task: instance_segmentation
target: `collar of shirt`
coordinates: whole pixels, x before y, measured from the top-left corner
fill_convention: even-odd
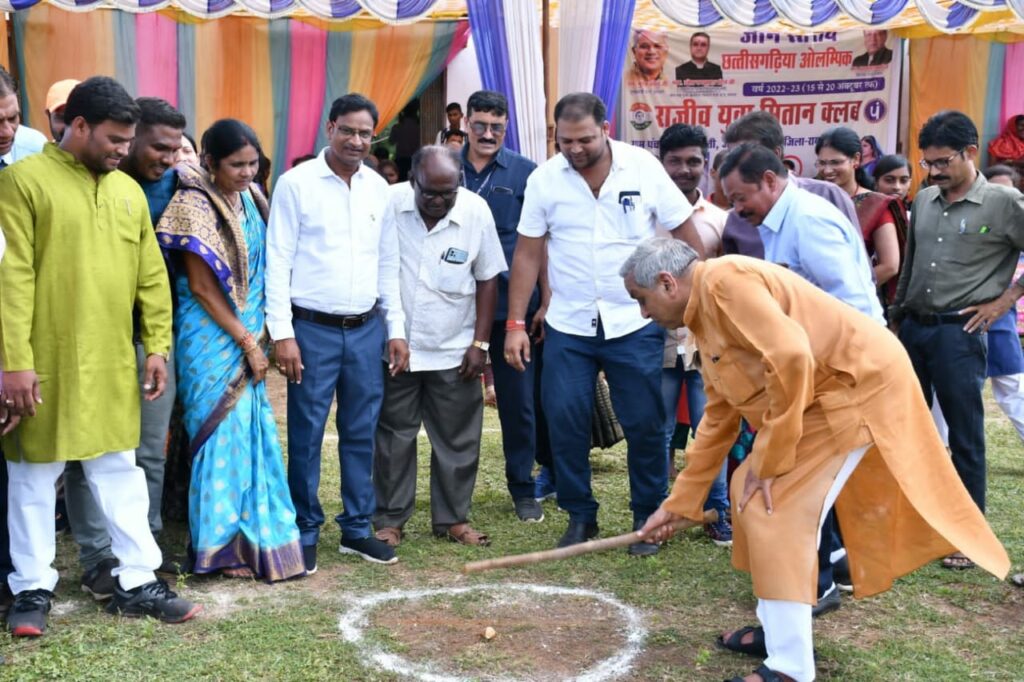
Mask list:
[[[457,226],[464,224],[463,219],[463,203],[459,200],[467,189],[459,187],[457,191],[455,202],[447,214],[428,232],[434,234],[453,224]],[[410,187],[410,191],[403,194],[399,199],[397,210],[401,213],[414,213],[417,221],[426,227],[415,201],[415,190]]]
[[[623,170],[625,167],[621,162],[615,151],[618,145],[630,146],[630,145],[608,138],[607,142],[611,158],[611,166],[609,172],[609,178],[617,172]],[[558,159],[558,166],[564,171],[569,171],[579,173],[570,163],[565,154],[559,152],[557,155]],[[605,184],[609,181],[606,178]]]
[[[336,177],[339,181],[344,182],[331,168],[325,159],[329,148],[325,147],[315,159],[308,162],[315,165],[319,177]],[[360,168],[353,174],[352,178],[363,177],[365,173],[372,169],[360,161]]]
[[[787,181],[787,184],[779,198],[763,220],[762,226],[776,233],[780,231],[786,216],[792,203],[795,199],[796,193],[791,182]]]
[[[984,175],[980,172],[976,171],[976,177],[966,195],[956,202],[949,202],[940,189],[935,195],[934,200],[940,201],[944,205],[949,205],[963,201],[969,201],[975,204],[981,205],[984,197],[985,187],[988,183]]]
[[[503,168],[508,168],[508,153],[505,147],[500,147],[495,156],[478,174],[484,173],[495,163]],[[478,173],[473,165],[469,160],[468,155],[469,146],[467,142],[460,153],[464,167],[474,173]]]
[[[14,163],[13,145],[12,143],[12,148],[6,154],[0,155],[0,161],[2,161],[8,166]]]

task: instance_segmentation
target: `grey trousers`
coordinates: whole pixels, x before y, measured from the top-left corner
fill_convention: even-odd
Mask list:
[[[173,352],[169,355],[167,387],[163,395],[156,401],[141,400],[141,442],[135,452],[136,465],[144,471],[149,494],[148,522],[155,539],[162,530],[161,509],[164,475],[166,440],[176,392]],[[80,463],[68,461],[64,474],[65,501],[72,533],[80,548],[79,561],[83,571],[88,571],[101,561],[113,557],[110,538],[106,529],[106,521],[89,488]],[[140,386],[143,382],[146,356],[143,345],[136,344],[136,355]]]
[[[373,519],[375,527],[403,527],[414,511],[417,474],[417,437],[422,423],[431,444],[431,519],[434,532],[442,533],[452,525],[467,522],[479,463],[483,413],[482,391],[478,380],[462,381],[458,376],[458,368],[448,370],[408,372],[386,379],[383,405],[377,430],[373,477],[378,509]]]

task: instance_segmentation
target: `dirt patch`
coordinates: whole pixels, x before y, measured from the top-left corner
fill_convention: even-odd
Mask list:
[[[382,604],[369,615],[371,634],[384,641],[384,647],[404,658],[450,674],[488,680],[501,679],[537,680],[568,679],[592,669],[627,648],[630,634],[620,609],[587,596],[547,594],[541,595],[524,592],[496,590],[492,592],[477,591],[460,594],[445,594]],[[493,629],[494,637],[488,640],[485,636],[488,627]]]

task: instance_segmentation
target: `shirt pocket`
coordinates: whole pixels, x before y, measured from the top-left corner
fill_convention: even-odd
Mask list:
[[[435,287],[441,293],[451,297],[465,297],[475,292],[475,281],[473,277],[469,262],[458,264],[447,262],[443,260],[438,264],[435,274]]]
[[[143,208],[128,198],[106,198],[98,206],[100,219],[107,225],[112,226],[114,232],[121,241],[136,245],[140,243],[141,237],[141,223],[140,212]]]
[[[702,366],[713,382],[716,390],[733,406],[741,406],[756,398],[764,390],[763,367],[759,361],[747,358],[735,351],[723,351],[721,355],[701,356]],[[762,380],[757,381],[752,378],[755,370]]]

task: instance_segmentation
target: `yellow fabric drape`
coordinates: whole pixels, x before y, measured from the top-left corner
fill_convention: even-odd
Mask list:
[[[8,27],[10,24],[10,20],[6,20],[0,32],[0,65],[10,72],[11,68],[9,57],[9,46],[7,34]]]
[[[45,112],[45,98],[50,85],[59,80],[71,78],[82,80],[95,75],[115,76],[115,47],[110,12],[100,10],[83,13],[67,12],[41,3],[33,7],[28,16],[21,48],[24,54],[25,72],[21,76],[27,88],[30,127],[43,131],[49,130]]]
[[[430,60],[434,45],[434,27],[426,22],[398,27],[389,27],[374,31],[353,32],[352,55],[349,90],[365,94],[374,100],[380,113],[378,132],[392,119],[414,94],[423,76],[424,68],[408,69],[409,64],[425,64]]]
[[[272,82],[270,64],[269,23],[264,19],[233,17],[229,19],[204,22],[195,26],[195,70],[196,116],[195,129],[199,135],[215,121],[221,118],[236,118],[249,124],[258,135],[265,154],[271,155],[274,145]]]
[[[918,165],[921,156],[917,141],[919,130],[931,115],[944,110],[958,110],[967,115],[979,127],[979,139],[984,139],[983,126],[990,44],[983,39],[970,36],[942,36],[927,40],[910,41],[910,122],[907,146],[914,176],[913,191],[917,191],[920,181],[927,175]]]

